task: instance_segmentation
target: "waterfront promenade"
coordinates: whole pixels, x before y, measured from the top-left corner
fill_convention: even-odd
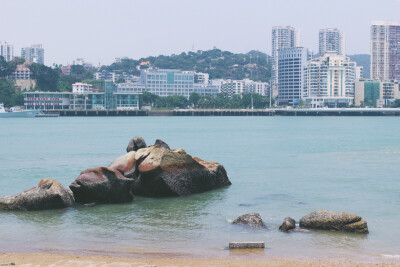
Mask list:
[[[186,109],[164,110],[153,110],[149,111],[139,110],[58,110],[51,110],[51,112],[59,112],[61,116],[400,116],[400,108],[321,108],[319,109],[253,109],[255,110],[247,109]]]

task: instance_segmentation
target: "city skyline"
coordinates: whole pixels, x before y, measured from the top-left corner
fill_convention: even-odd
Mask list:
[[[166,55],[194,50],[208,50],[214,47],[238,53],[245,53],[254,49],[271,55],[271,35],[272,27],[278,25],[289,25],[299,30],[301,34],[301,45],[310,49],[316,54],[318,50],[318,33],[321,28],[338,28],[346,34],[346,46],[347,54],[370,54],[370,31],[371,23],[376,20],[399,21],[400,17],[397,11],[400,7],[400,0],[387,0],[366,5],[365,1],[358,1],[347,2],[340,0],[333,6],[329,6],[329,14],[326,10],[328,4],[312,0],[299,2],[294,0],[280,1],[228,1],[222,0],[215,3],[211,1],[192,2],[179,0],[165,2],[156,0],[143,2],[135,1],[115,1],[111,3],[106,1],[48,1],[44,0],[33,2],[17,0],[0,0],[0,6],[5,11],[0,20],[0,24],[5,26],[0,28],[0,39],[14,46],[14,56],[18,56],[22,48],[36,43],[41,44],[46,51],[45,65],[70,63],[77,58],[83,58],[94,64],[111,64],[116,57],[140,58],[149,56]],[[19,8],[23,4],[24,9]],[[357,13],[357,19],[353,18]]]

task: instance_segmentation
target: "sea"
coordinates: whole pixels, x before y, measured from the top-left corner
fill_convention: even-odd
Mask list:
[[[24,212],[0,212],[0,252],[81,254],[138,257],[144,256],[187,257],[234,257],[353,260],[370,262],[391,261],[400,262],[400,118],[394,117],[58,117],[60,118],[0,119],[0,196],[16,194],[37,185],[41,178],[54,178],[67,187],[85,169],[107,165],[124,153],[129,140],[135,136],[142,136],[149,145],[162,138],[171,148],[183,148],[191,155],[209,161],[216,161],[224,165],[232,185],[221,189],[185,197],[163,198],[136,197],[132,203],[88,206],[76,205],[68,209]],[[317,209],[348,212],[362,216],[368,223],[370,233],[366,235],[338,232],[320,231],[283,233],[278,229],[285,217],[293,217],[298,224],[300,218]],[[267,229],[252,229],[230,223],[242,214],[259,212]],[[265,250],[244,251],[227,249],[228,243],[238,241],[265,241]]]

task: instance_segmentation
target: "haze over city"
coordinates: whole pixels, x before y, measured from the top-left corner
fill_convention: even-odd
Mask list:
[[[271,54],[271,30],[274,25],[291,25],[301,31],[301,45],[318,53],[318,32],[320,28],[333,27],[338,28],[346,34],[346,54],[357,54],[370,53],[370,25],[373,20],[399,20],[400,0],[370,1],[353,1],[337,0],[333,6],[331,2],[313,0],[301,1],[294,0],[272,1],[259,1],[253,0],[245,1],[227,0],[213,1],[209,0],[197,1],[176,0],[172,1],[153,0],[149,1],[92,1],[56,1],[44,0],[38,1],[0,0],[0,8],[2,12],[0,19],[0,40],[4,40],[14,45],[15,56],[19,54],[21,48],[37,43],[42,44],[46,51],[45,64],[67,64],[80,57],[94,64],[111,64],[116,57],[126,56],[132,58],[138,58],[163,54],[168,55],[193,50],[207,50],[216,47],[220,49],[240,53],[257,50]]]

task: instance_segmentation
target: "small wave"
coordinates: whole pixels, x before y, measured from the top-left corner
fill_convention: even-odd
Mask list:
[[[384,257],[387,258],[396,259],[400,259],[400,255],[396,255],[386,254],[380,254]]]

